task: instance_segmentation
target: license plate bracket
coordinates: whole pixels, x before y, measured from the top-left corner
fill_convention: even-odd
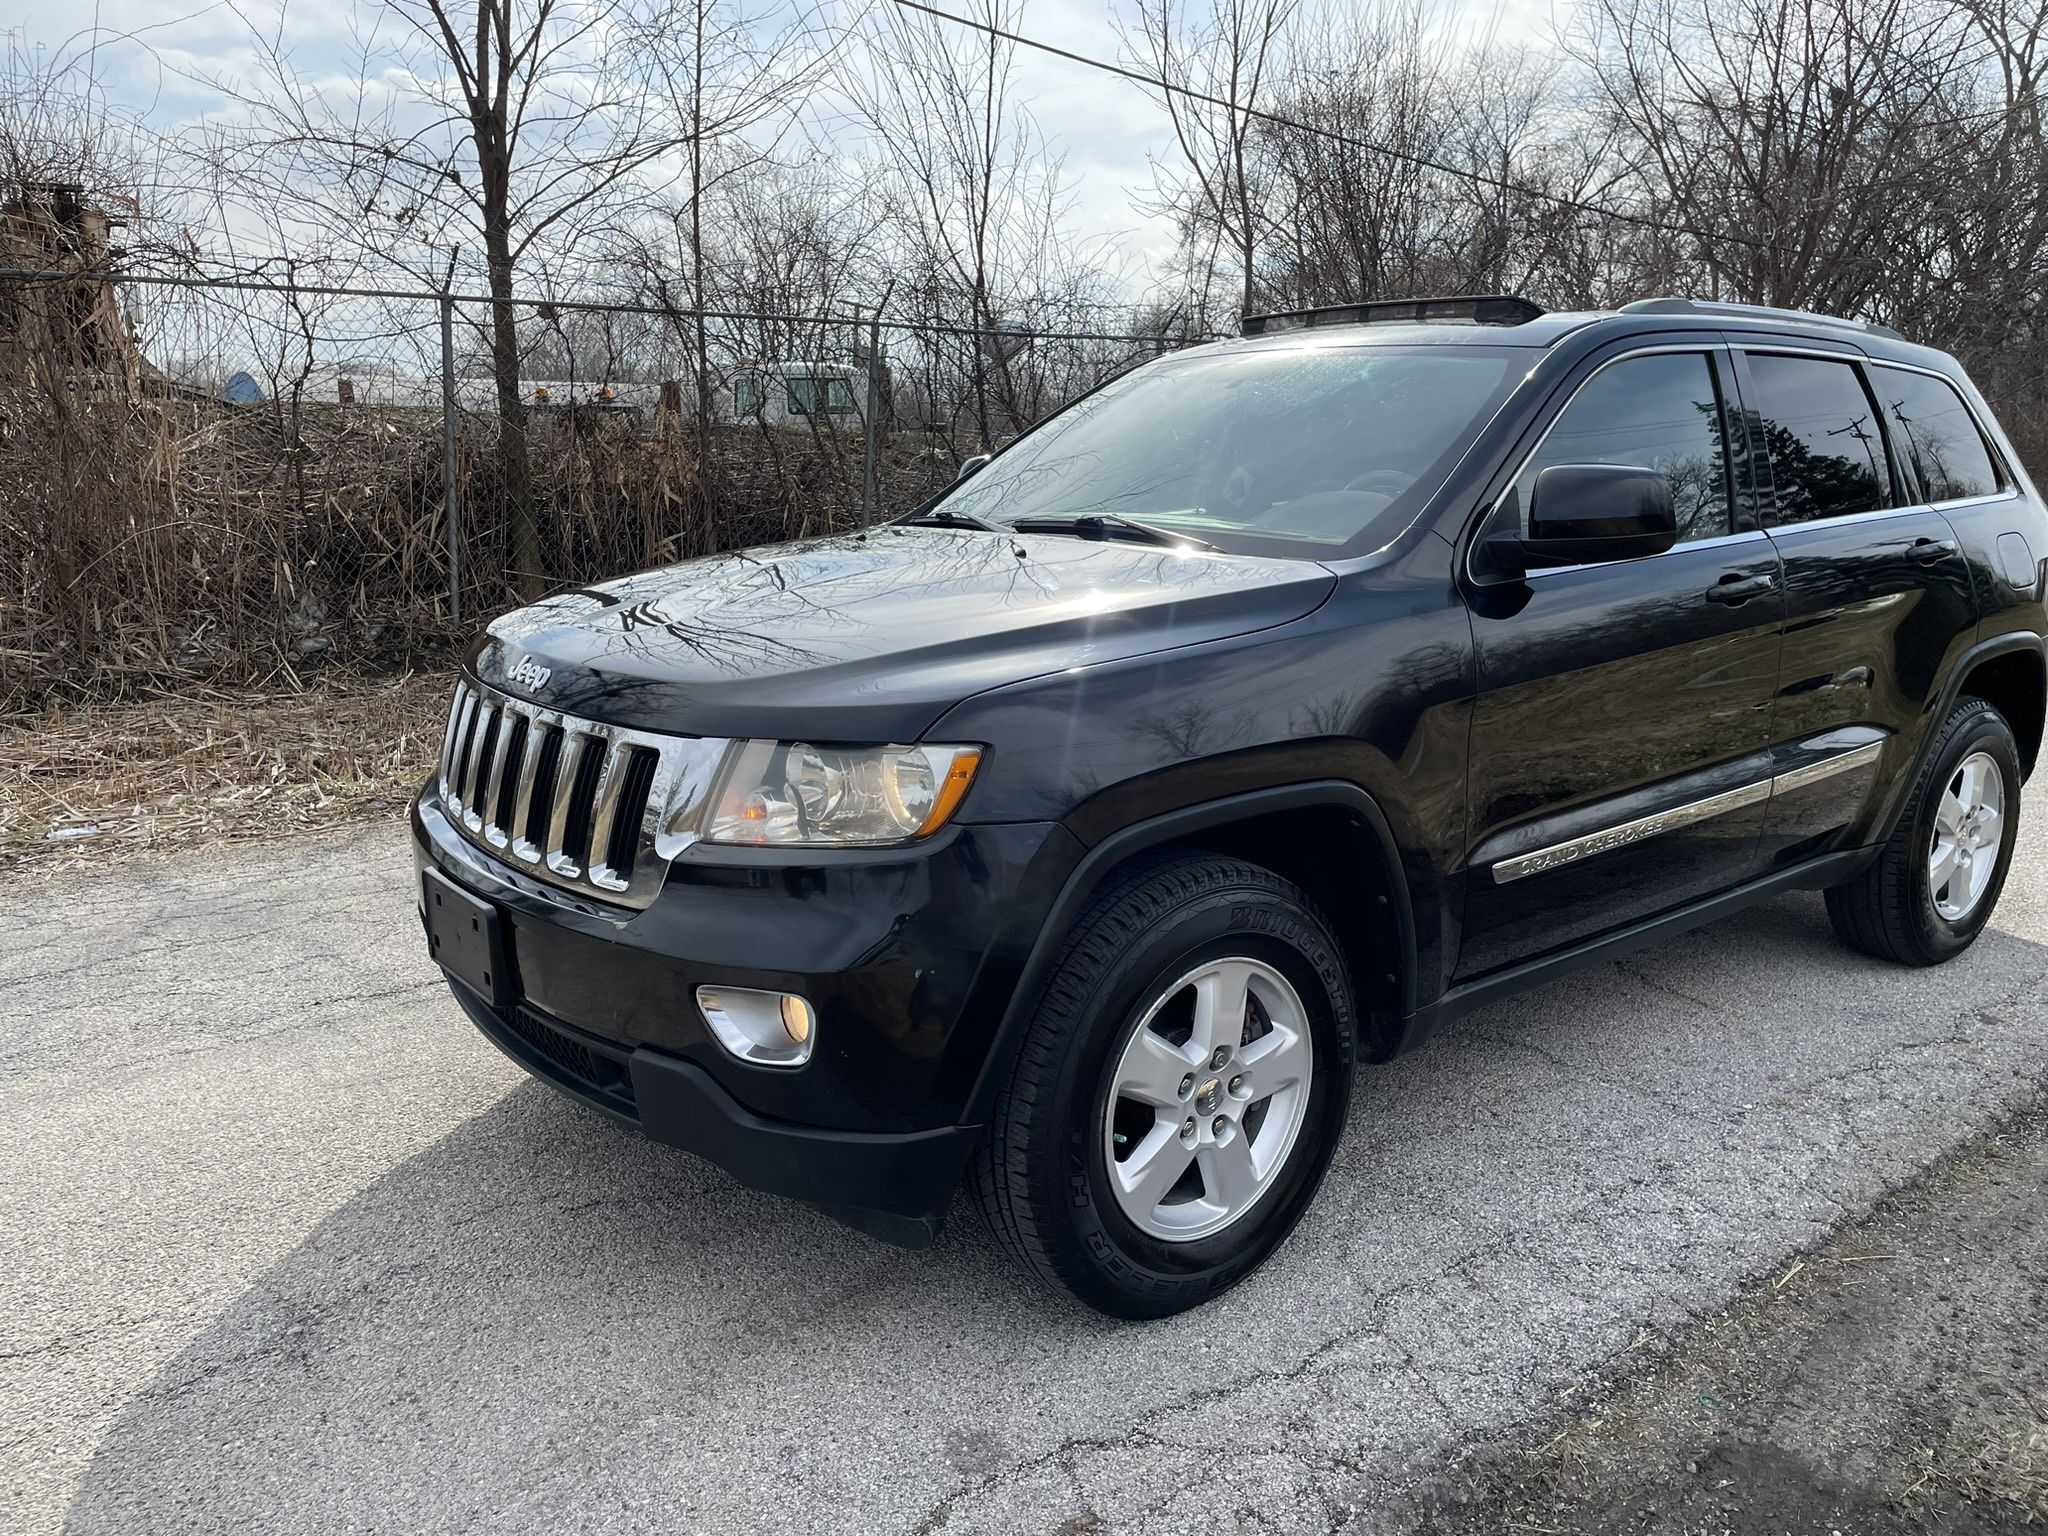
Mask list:
[[[422,873],[422,912],[431,957],[448,973],[496,1007],[507,1006],[513,994],[502,920],[495,908],[430,868]]]

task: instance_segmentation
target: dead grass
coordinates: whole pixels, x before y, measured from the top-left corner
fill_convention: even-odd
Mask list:
[[[0,872],[65,870],[161,851],[187,851],[235,842],[276,840],[399,814],[435,761],[451,680],[437,671],[371,684],[340,684],[289,694],[255,695],[236,691],[53,711],[0,725]]]

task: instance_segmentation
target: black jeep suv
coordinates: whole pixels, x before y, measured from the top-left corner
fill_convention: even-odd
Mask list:
[[[929,1241],[964,1180],[995,1229],[1035,1270],[1110,1313],[1159,1316],[1210,1298],[1257,1266],[1299,1219],[1338,1143],[1354,1064],[1386,1060],[1479,1003],[1790,888],[1818,888],[1850,946],[1907,965],[1949,960],[1983,929],[2004,880],[2044,718],[2043,504],[1982,399],[1953,360],[1878,327],[1797,313],[1660,298],[1609,313],[1547,314],[1517,299],[1465,298],[1254,317],[1243,340],[1181,352],[1127,372],[1030,431],[933,502],[874,531],[707,559],[554,596],[490,625],[457,688],[440,769],[412,813],[428,940],[469,1018],[529,1072],[652,1135],[898,1243]]]

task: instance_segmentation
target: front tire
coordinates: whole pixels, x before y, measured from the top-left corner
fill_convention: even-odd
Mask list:
[[[1853,880],[1826,892],[1827,909],[1838,936],[1853,949],[1899,963],[1923,967],[1947,961],[1970,945],[1988,922],[2006,878],[2018,834],[2021,783],[2017,749],[2011,730],[2000,712],[1980,698],[1962,699],[1941,724],[1927,764],[1893,833],[1876,860]]]
[[[1356,1044],[1350,984],[1329,927],[1303,892],[1273,872],[1236,859],[1185,853],[1146,865],[1119,880],[1089,907],[1062,949],[977,1156],[972,1186],[991,1226],[1034,1272],[1104,1313],[1135,1318],[1163,1317],[1209,1300],[1248,1274],[1287,1236],[1311,1199],[1341,1135]]]

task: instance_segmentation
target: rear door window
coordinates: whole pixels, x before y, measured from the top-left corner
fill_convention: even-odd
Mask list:
[[[1853,364],[1806,356],[1750,353],[1747,359],[1776,492],[1776,522],[1792,524],[1883,509],[1893,504],[1891,475],[1883,431],[1875,407]]]
[[[1879,365],[1872,368],[1870,377],[1897,453],[1911,469],[1923,500],[1938,503],[1994,494],[2002,488],[1996,463],[1971,413],[1954,388],[1945,380],[1925,374]]]

